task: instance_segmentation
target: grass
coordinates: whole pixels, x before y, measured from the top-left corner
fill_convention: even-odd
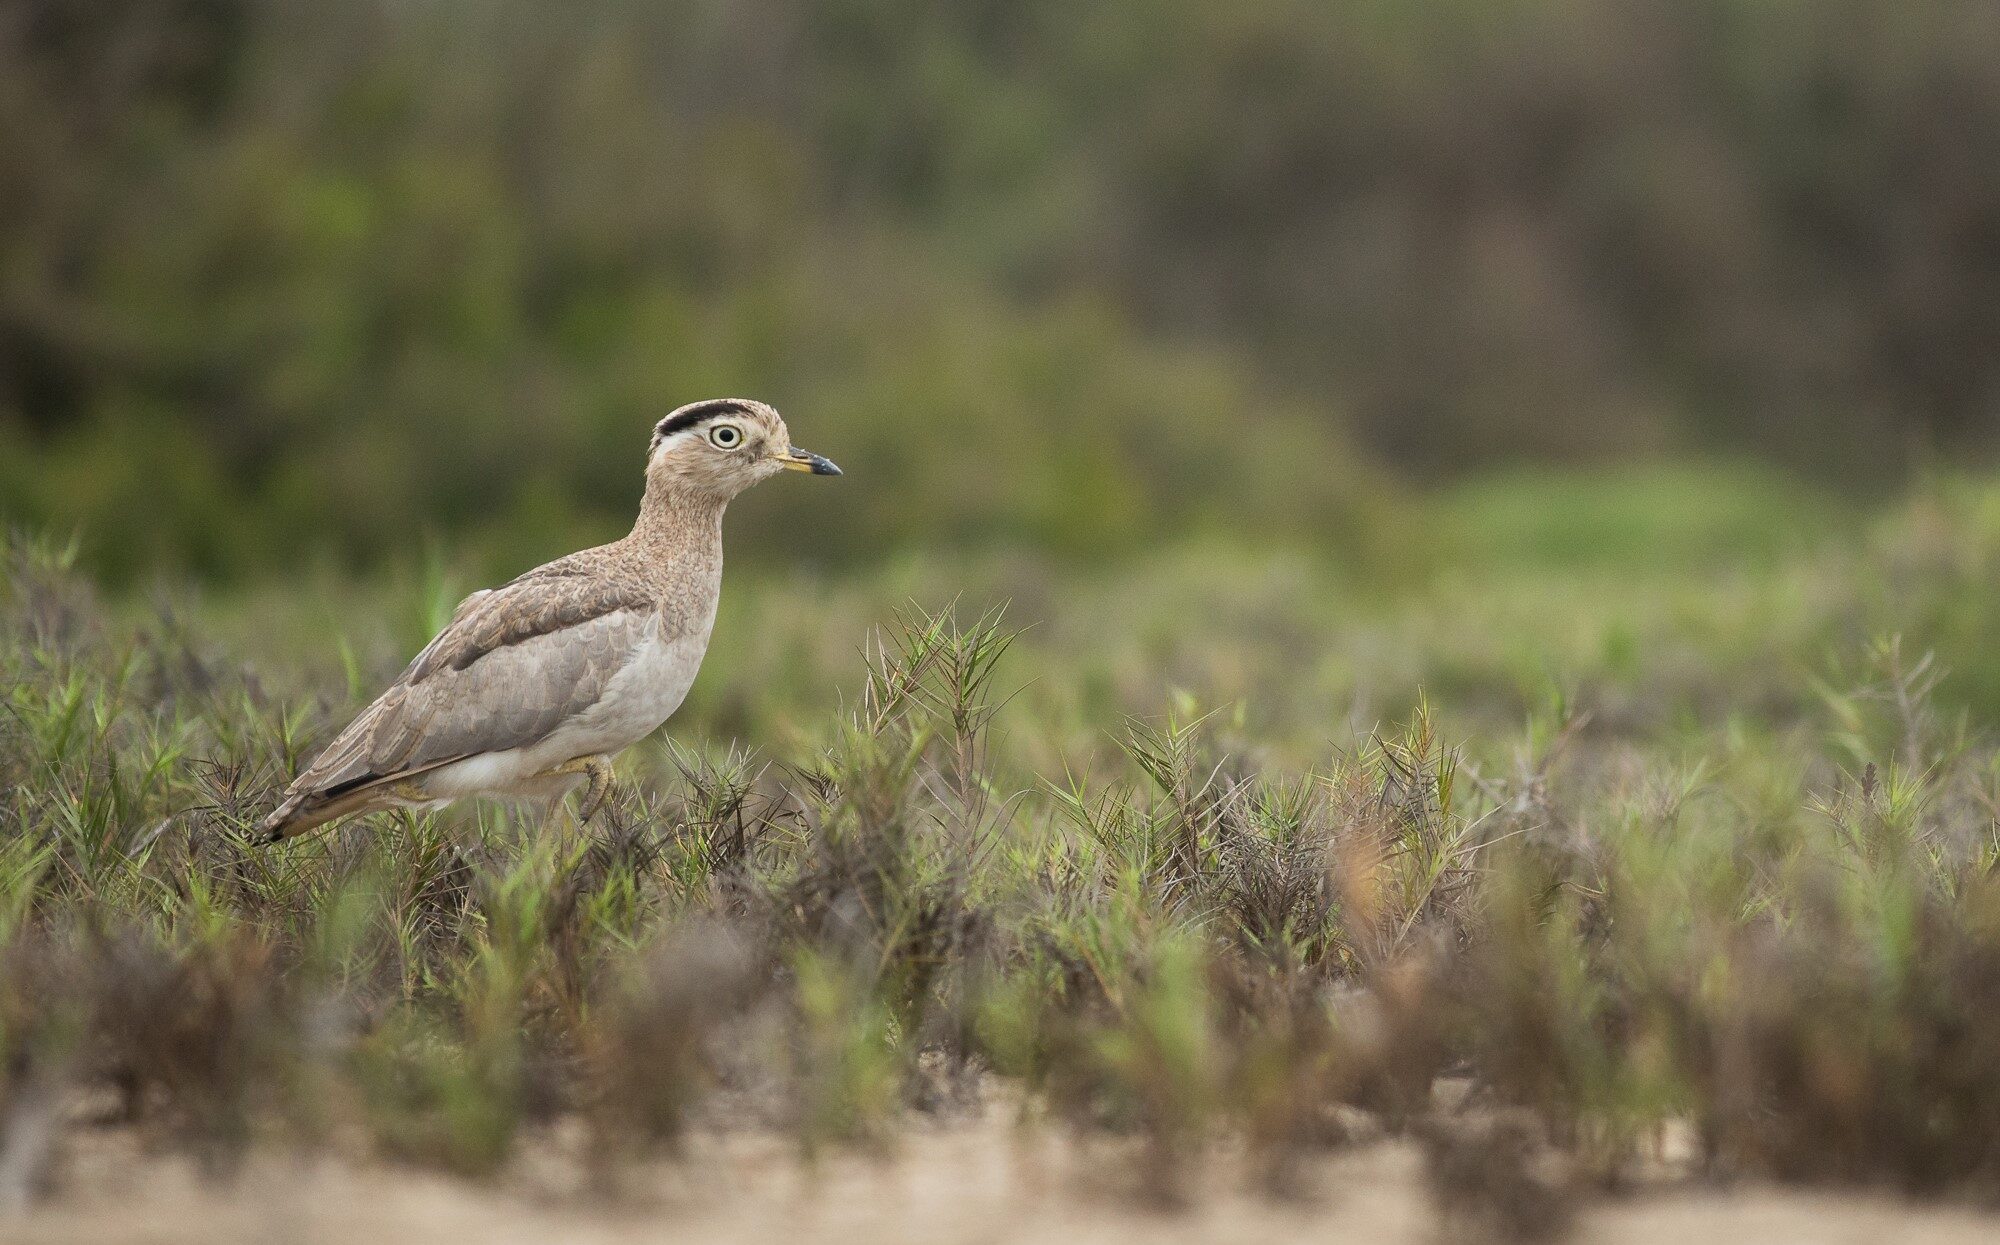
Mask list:
[[[1673,1131],[1693,1138],[1692,1173],[1854,1184],[1986,1201],[2000,1195],[2000,763],[2000,490],[1944,481],[1887,513],[1746,558],[1586,559],[1508,555],[1429,548],[1387,579],[1353,579],[1300,556],[1195,548],[1094,577],[1015,560],[886,568],[871,582],[732,581],[709,672],[670,736],[632,751],[613,802],[595,821],[487,806],[375,818],[262,852],[243,840],[283,779],[405,655],[456,593],[449,583],[105,603],[60,544],[17,538],[0,593],[0,1185],[35,1187],[79,1096],[225,1175],[254,1143],[374,1154],[478,1177],[501,1172],[543,1129],[574,1122],[609,1188],[634,1157],[674,1152],[691,1129],[750,1124],[789,1131],[803,1151],[891,1145],[911,1114],[951,1114],[996,1079],[1074,1129],[1132,1138],[1134,1187],[1170,1202],[1209,1145],[1239,1142],[1274,1195],[1304,1157],[1384,1129],[1422,1139],[1444,1213],[1515,1238],[1558,1232],[1578,1196],[1634,1180]],[[1456,499],[1434,533],[1496,503]]]

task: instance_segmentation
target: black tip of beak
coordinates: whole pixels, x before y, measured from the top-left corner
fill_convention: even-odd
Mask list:
[[[815,455],[812,460],[812,474],[831,476],[840,476],[844,473],[835,463],[823,457]]]

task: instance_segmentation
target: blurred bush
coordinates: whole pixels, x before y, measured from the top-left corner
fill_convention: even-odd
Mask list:
[[[789,411],[801,440],[850,468],[839,489],[773,489],[740,507],[734,547],[755,558],[871,559],[898,547],[1022,543],[1093,558],[1207,527],[1368,552],[1394,540],[1395,521],[1362,457],[1417,475],[1493,462],[1747,448],[1841,481],[1894,478],[1912,453],[1991,451],[1999,434],[2000,10],[1975,0],[1442,3],[917,4],[902,0],[405,4],[295,0],[16,0],[0,12],[0,517],[87,527],[99,566],[117,576],[165,563],[230,574],[312,555],[361,566],[406,557],[421,530],[448,532],[499,569],[618,532],[633,508],[645,431],[662,412],[693,397],[753,393]]]

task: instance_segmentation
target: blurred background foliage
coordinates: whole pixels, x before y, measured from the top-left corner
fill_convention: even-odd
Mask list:
[[[1284,544],[1377,570],[1409,557],[1416,492],[1491,469],[1557,509],[1508,526],[1504,485],[1474,484],[1415,529],[1571,556],[1578,532],[1648,556],[1653,529],[1593,518],[1653,499],[1726,544],[1741,532],[1820,527],[1844,494],[1886,495],[1934,463],[1991,460],[2000,439],[2000,9],[1985,0],[1621,0],[1158,1],[1141,4],[531,0],[12,0],[0,8],[0,517],[83,532],[96,569],[126,582],[163,566],[225,579],[313,564],[344,570],[414,563],[428,534],[489,575],[622,531],[631,516],[649,424],[690,398],[747,393],[779,403],[803,442],[850,469],[838,487],[771,487],[737,507],[731,556],[764,562],[879,563],[906,551],[1023,548],[1094,561],[1186,536]],[[1746,461],[1703,482],[1653,468],[1580,485],[1552,469],[1688,459]]]

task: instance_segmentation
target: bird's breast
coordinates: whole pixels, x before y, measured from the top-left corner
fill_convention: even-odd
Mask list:
[[[671,635],[658,626],[634,651],[630,659],[610,678],[600,699],[565,732],[562,750],[574,755],[615,752],[645,737],[677,711],[694,681],[705,653],[712,617],[693,630]]]

